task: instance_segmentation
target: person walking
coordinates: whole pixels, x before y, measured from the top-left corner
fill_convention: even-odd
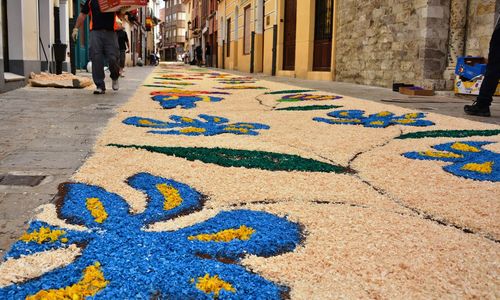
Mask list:
[[[211,58],[211,48],[209,43],[207,41],[205,49],[205,63],[207,67],[212,67]]]
[[[486,71],[481,85],[479,94],[475,102],[471,105],[465,105],[464,110],[466,114],[471,115],[489,117],[491,116],[490,110],[490,106],[493,100],[493,95],[494,95],[500,80],[500,17],[497,22],[490,42],[488,60]]]
[[[118,78],[119,80],[119,47],[116,32],[118,30],[117,13],[113,12],[101,12],[98,0],[86,0],[76,21],[75,26],[72,32],[73,41],[77,39],[79,30],[82,26],[88,14],[90,18],[90,56],[92,63],[92,77],[96,87],[94,94],[105,94],[106,88],[105,83],[104,62],[105,58],[109,65],[110,75],[112,82],[112,87],[115,91],[119,89]]]
[[[121,21],[118,21],[119,29],[117,32],[118,41],[120,52],[120,57],[119,55],[120,63],[120,68],[119,73],[121,77],[124,77],[124,73],[123,75],[126,59],[126,53],[130,53],[130,45],[127,33],[126,32]]]
[[[198,67],[201,67],[203,62],[202,63],[203,56],[202,49],[201,45],[198,45],[195,49],[197,63]]]

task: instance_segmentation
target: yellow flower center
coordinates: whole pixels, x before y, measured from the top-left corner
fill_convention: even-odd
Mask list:
[[[52,230],[48,227],[41,227],[38,231],[34,231],[30,233],[25,233],[21,236],[20,240],[26,242],[26,243],[31,242],[36,242],[40,244],[47,242],[51,242],[52,243],[57,241],[61,236],[66,234],[66,231],[62,230]],[[61,238],[61,242],[67,242],[67,238]]]
[[[423,152],[419,152],[420,155],[425,156],[439,158],[460,158],[464,157],[462,155],[449,152],[431,151],[427,151]]]
[[[253,228],[243,225],[236,229],[229,229],[223,230],[213,234],[201,234],[194,236],[189,236],[188,239],[191,240],[197,240],[205,242],[213,241],[218,242],[229,242],[236,239],[243,240],[249,240],[255,231]]]
[[[179,130],[182,133],[204,133],[206,130],[204,128],[192,127],[186,127],[188,128],[183,128]]]
[[[95,264],[84,269],[83,274],[83,278],[77,283],[67,287],[59,289],[42,290],[35,294],[27,297],[26,300],[50,300],[67,299],[78,300],[93,296],[103,289],[108,285],[109,281],[105,280],[104,275],[100,267],[100,263],[96,262]]]
[[[484,174],[491,174],[492,172],[492,167],[494,163],[495,162],[489,161],[491,162],[486,162],[481,164],[475,163],[469,163],[463,166],[461,169],[464,170],[476,172]]]
[[[481,150],[473,146],[468,145],[468,144],[457,142],[458,143],[454,143],[451,147],[453,149],[465,152],[480,152]]]
[[[142,119],[143,120],[139,120],[139,124],[143,125],[152,126],[157,125],[157,124],[148,120]]]
[[[249,130],[244,128],[241,128],[229,126],[224,128],[225,131],[238,131],[242,133],[248,133]]]
[[[89,211],[94,218],[95,222],[100,223],[102,223],[107,219],[108,215],[102,203],[99,199],[100,198],[87,198],[86,202],[86,206]]]
[[[156,187],[161,194],[163,195],[164,199],[164,210],[170,210],[175,208],[181,205],[183,201],[182,197],[180,195],[179,191],[175,188],[169,185],[165,184],[157,184]]]
[[[197,289],[207,294],[214,293],[214,297],[217,298],[221,290],[225,290],[233,293],[237,290],[229,283],[219,278],[218,275],[211,276],[207,274],[203,277],[198,277],[196,285]],[[190,281],[194,282],[194,278]]]

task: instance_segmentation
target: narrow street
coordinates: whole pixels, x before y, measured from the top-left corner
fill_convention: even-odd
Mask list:
[[[492,108],[492,118],[456,118],[466,99],[435,97],[409,98],[383,89],[331,83],[326,89],[316,82],[253,77],[248,74],[162,63],[158,68],[129,68],[119,90],[102,96],[91,95],[91,90],[68,90],[25,88],[1,96],[0,181],[0,246],[5,260],[0,266],[0,299],[21,299],[29,296],[44,297],[73,293],[104,299],[210,299],[217,295],[221,299],[438,298],[498,298],[500,225],[500,134],[498,101]],[[27,180],[36,186],[15,186],[16,180]]]

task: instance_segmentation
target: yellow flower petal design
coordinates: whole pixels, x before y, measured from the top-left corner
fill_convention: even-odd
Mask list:
[[[395,122],[402,124],[409,124],[414,123],[417,121],[413,119],[398,119],[400,120],[395,120]]]
[[[480,152],[481,150],[475,147],[464,143],[456,142],[450,147],[453,149],[465,152]]]
[[[240,127],[250,128],[254,128],[254,126],[250,124],[239,124]]]
[[[376,115],[380,117],[385,117],[391,115],[392,113],[388,111],[384,111],[379,113]]]
[[[469,163],[464,165],[461,169],[464,170],[476,172],[484,174],[491,174],[492,172],[492,167],[494,163],[493,161],[489,161],[491,162],[486,162],[481,164],[475,163]]]
[[[203,128],[193,127],[186,127],[188,128],[183,128],[179,130],[179,132],[184,133],[203,133],[207,130]]]
[[[94,218],[95,222],[100,223],[102,223],[107,219],[108,215],[102,203],[99,199],[100,198],[87,198],[86,202],[86,206],[89,211]]]
[[[409,114],[406,114],[405,113],[404,118],[409,119],[413,119],[417,118],[419,114],[417,113],[407,113]]]
[[[175,188],[169,185],[162,183],[164,184],[157,184],[156,187],[161,194],[163,195],[164,199],[164,210],[171,210],[181,205],[183,201],[182,197],[180,195],[179,191]]]
[[[140,119],[138,123],[142,125],[152,126],[157,125],[156,123],[152,122],[149,120],[142,119],[141,121]]]
[[[207,102],[211,102],[211,100],[210,96],[200,95],[201,96],[197,96],[199,97],[203,100],[201,101]]]
[[[242,133],[248,133],[249,130],[244,128],[240,128],[234,127],[228,126],[230,127],[225,127],[224,130],[227,131],[238,131]]]
[[[109,282],[105,280],[104,275],[100,267],[100,263],[96,262],[95,264],[84,269],[83,274],[83,278],[77,283],[67,287],[59,289],[42,290],[34,295],[26,297],[26,300],[48,300],[69,299],[78,300],[93,296],[106,287]]]
[[[223,230],[213,234],[201,234],[194,236],[189,236],[188,239],[191,240],[197,240],[205,242],[213,241],[218,242],[228,242],[232,241],[236,239],[243,240],[245,241],[250,239],[252,234],[256,231],[253,228],[243,225],[236,229],[229,229]]]
[[[196,285],[197,289],[207,294],[214,293],[214,297],[218,297],[221,290],[225,290],[233,293],[237,290],[229,283],[219,278],[218,275],[211,276],[207,274],[203,277],[198,277]],[[194,282],[194,279],[191,280]]]
[[[214,117],[213,121],[216,123],[222,122],[221,121],[221,119],[217,117]]]
[[[464,157],[462,155],[449,152],[431,151],[427,151],[423,152],[419,152],[420,155],[425,156],[439,158],[460,158]]]
[[[331,121],[338,123],[361,123],[361,120],[359,119],[331,119]]]
[[[30,233],[25,233],[21,236],[20,240],[26,242],[26,243],[31,242],[38,242],[36,243],[41,244],[43,243],[48,242],[52,243],[57,241],[62,236],[66,234],[66,231],[62,230],[52,230],[48,227],[41,227],[38,231],[36,230]],[[65,243],[66,242],[68,241],[67,238],[61,238],[61,242]]]
[[[349,116],[349,112],[343,111],[345,112],[340,112],[339,115],[345,117]]]
[[[373,121],[369,123],[372,125],[383,125],[384,123],[384,121]]]
[[[191,123],[195,121],[191,118],[186,117],[182,117],[181,120],[186,123]]]

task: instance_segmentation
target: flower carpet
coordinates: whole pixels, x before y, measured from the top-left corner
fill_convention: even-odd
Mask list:
[[[303,299],[374,298],[500,298],[500,130],[498,126],[429,113],[313,90],[205,69],[176,65],[161,65],[151,74],[128,102],[119,108],[96,143],[93,153],[69,182],[61,184],[53,204],[44,205],[0,263],[0,299]]]

